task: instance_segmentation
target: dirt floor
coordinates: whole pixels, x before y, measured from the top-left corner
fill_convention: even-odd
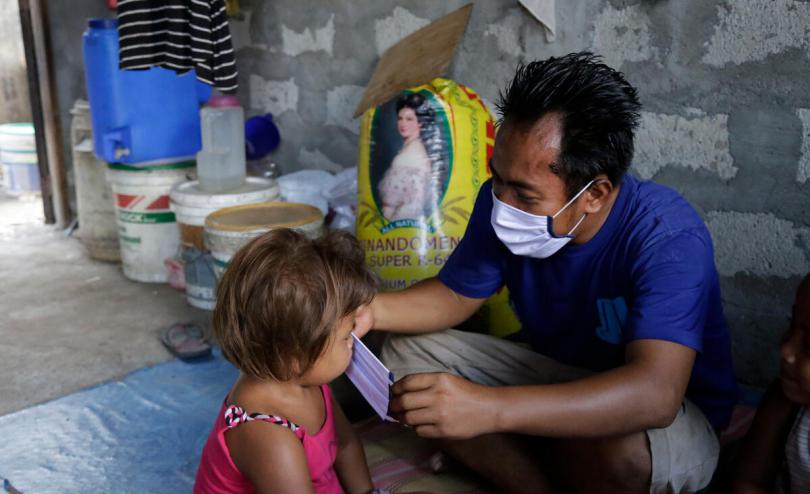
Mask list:
[[[191,320],[209,327],[210,313],[187,306],[184,295],[164,284],[147,284],[130,281],[123,276],[120,265],[91,260],[79,239],[43,223],[41,201],[37,196],[24,199],[12,198],[0,192],[0,377],[0,415],[59,397],[81,389],[124,376],[136,369],[173,358],[157,339],[160,329],[175,322]]]

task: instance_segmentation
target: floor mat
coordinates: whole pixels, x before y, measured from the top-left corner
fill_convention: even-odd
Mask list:
[[[0,417],[0,476],[23,493],[80,492],[191,492],[200,453],[223,397],[236,377],[237,371],[217,353],[214,357],[191,364],[176,360],[134,372],[125,379],[90,388],[62,398]]]
[[[457,465],[452,463],[447,471],[440,474],[434,474],[430,467],[430,459],[438,450],[435,444],[420,438],[410,429],[374,418],[354,425],[363,444],[375,486],[384,488],[395,494],[412,492],[439,494],[486,494],[490,492],[481,487],[482,481]]]

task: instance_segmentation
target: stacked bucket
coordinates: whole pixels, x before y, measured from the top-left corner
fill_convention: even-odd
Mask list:
[[[204,228],[206,217],[219,210],[230,206],[247,205],[276,200],[279,196],[279,190],[274,180],[255,177],[248,177],[242,186],[231,191],[212,193],[201,190],[198,180],[176,183],[170,192],[172,210],[175,212],[181,238],[183,263],[185,268],[186,297],[189,304],[202,309],[213,310],[215,303],[216,270],[214,260],[204,240]]]
[[[78,233],[90,257],[104,261],[115,262],[120,261],[120,251],[118,239],[118,231],[112,190],[106,176],[106,163],[98,159],[93,152],[93,139],[89,103],[81,99],[75,102],[71,112],[71,142],[75,184],[77,213],[80,227]]]
[[[314,233],[323,228],[323,213],[310,206],[277,202],[280,196],[276,181],[268,178],[246,177],[244,115],[235,97],[210,96],[211,88],[197,82],[193,71],[179,76],[173,72],[158,68],[134,71],[118,70],[117,24],[115,20],[93,19],[84,35],[85,68],[93,131],[93,149],[98,158],[108,163],[107,177],[111,185],[117,220],[121,259],[125,276],[140,282],[167,282],[171,276],[168,267],[183,264],[187,302],[192,306],[210,310],[214,308],[216,279],[235,251],[250,239],[275,227],[286,226]],[[212,255],[212,245],[218,250]]]
[[[167,160],[162,163],[151,163],[147,166],[134,166],[118,163],[109,164],[107,176],[112,188],[118,226],[118,235],[124,274],[132,280],[144,282],[168,282],[169,273],[165,265],[165,260],[176,256],[180,245],[180,238],[175,216],[170,207],[169,192],[172,186],[194,172],[194,161]]]
[[[111,186],[116,215],[121,259],[125,276],[136,281],[149,282],[167,282],[169,274],[164,264],[165,259],[176,256],[180,245],[180,238],[174,214],[170,208],[169,191],[174,183],[185,180],[195,173],[194,155],[200,146],[198,107],[210,94],[210,88],[198,83],[193,72],[179,76],[171,71],[158,68],[135,71],[123,71],[118,69],[118,44],[117,21],[113,19],[91,19],[83,37],[85,73],[92,123],[93,152],[98,159],[109,164],[106,175]]]

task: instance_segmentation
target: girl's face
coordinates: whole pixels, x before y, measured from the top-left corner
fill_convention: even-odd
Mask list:
[[[398,113],[398,131],[405,141],[420,135],[420,125],[414,110],[408,107],[403,107]]]
[[[333,332],[332,336],[323,353],[309,371],[305,373],[301,380],[304,385],[318,385],[328,383],[341,375],[347,368],[351,360],[353,349],[353,343],[352,332],[356,329],[362,334],[368,331],[371,319],[370,317],[364,317],[370,309],[368,306],[362,306],[352,313],[340,320]]]
[[[791,327],[782,340],[780,351],[780,378],[783,392],[787,398],[796,403],[804,405],[810,405],[810,285],[797,294],[791,320]]]

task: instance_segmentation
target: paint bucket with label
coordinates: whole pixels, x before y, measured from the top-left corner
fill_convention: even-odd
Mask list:
[[[209,252],[193,247],[183,247],[182,258],[184,269],[186,299],[190,306],[206,310],[213,310],[216,302],[216,278],[213,259]]]
[[[163,261],[177,255],[180,244],[180,237],[175,218],[175,214],[170,208],[170,191],[172,186],[179,181],[186,180],[188,174],[193,174],[195,163],[191,161],[152,163],[147,166],[136,167],[115,163],[108,166],[108,179],[111,183],[114,196],[124,275],[132,280],[146,282],[167,282],[168,274]]]
[[[277,202],[239,206],[218,210],[207,217],[205,224],[205,243],[213,258],[216,275],[220,278],[232,256],[243,246],[260,235],[277,228],[290,228],[312,237],[318,237],[323,231],[324,214],[317,208],[308,204]]]
[[[170,194],[170,205],[175,214],[183,249],[183,259],[185,264],[186,294],[188,303],[194,307],[211,310],[215,302],[214,294],[216,280],[211,265],[213,261],[205,246],[203,237],[204,225],[206,217],[217,210],[231,206],[262,203],[274,200],[279,197],[279,188],[274,179],[248,177],[241,187],[225,193],[213,193],[202,191],[197,180],[176,183],[172,188]]]

